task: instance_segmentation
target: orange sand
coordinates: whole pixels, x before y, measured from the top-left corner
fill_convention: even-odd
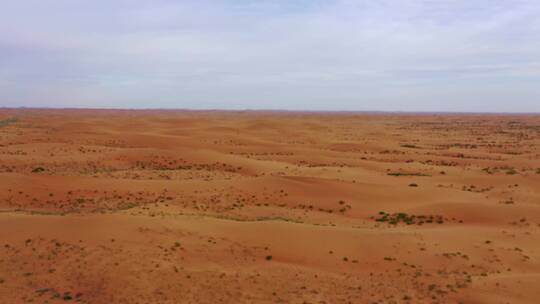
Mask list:
[[[230,112],[74,110],[5,110],[0,110],[0,303],[447,303],[538,303],[540,294],[540,116],[413,115],[329,113]]]

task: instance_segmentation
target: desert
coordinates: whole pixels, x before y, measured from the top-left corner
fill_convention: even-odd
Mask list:
[[[538,303],[540,275],[540,115],[478,114],[248,111],[128,110],[68,109],[5,109],[0,109],[0,303]]]

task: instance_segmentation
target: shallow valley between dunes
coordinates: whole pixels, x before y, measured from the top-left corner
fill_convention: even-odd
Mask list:
[[[0,303],[539,303],[540,292],[540,115],[491,115],[220,111],[0,109]]]

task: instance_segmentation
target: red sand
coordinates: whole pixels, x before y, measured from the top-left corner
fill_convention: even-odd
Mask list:
[[[540,116],[410,115],[336,113],[206,112],[172,111],[52,110],[5,110],[0,110],[0,303],[6,303],[351,303],[538,303],[540,274]]]

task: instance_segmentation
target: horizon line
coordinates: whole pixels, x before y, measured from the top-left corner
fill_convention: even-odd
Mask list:
[[[208,109],[182,108],[133,108],[111,107],[106,108],[102,107],[57,107],[53,106],[49,107],[29,107],[25,106],[17,107],[6,107],[0,106],[0,110],[90,110],[105,111],[109,110],[120,111],[174,111],[197,112],[273,112],[296,113],[335,113],[337,114],[344,113],[373,114],[457,114],[480,115],[540,115],[540,111],[536,112],[521,112],[489,111],[426,111],[420,110],[416,111],[398,110],[310,110],[288,109],[256,109],[252,108],[238,109],[206,108]]]

